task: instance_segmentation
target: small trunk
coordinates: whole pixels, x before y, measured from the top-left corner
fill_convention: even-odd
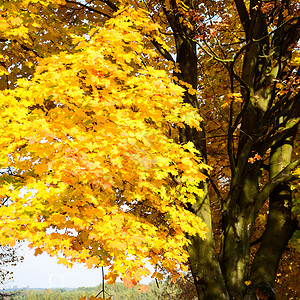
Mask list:
[[[207,192],[207,183],[204,183],[202,187],[206,193],[206,196],[198,200],[190,209],[205,222],[209,230],[204,241],[198,236],[190,237],[191,243],[188,248],[189,256],[189,261],[199,300],[229,300],[229,298],[215,248],[215,244],[212,231],[210,204]],[[196,44],[189,39],[177,36],[176,39],[176,44],[178,52],[177,61],[182,72],[176,75],[179,79],[191,84],[193,88],[197,89],[197,67]],[[179,130],[179,138],[181,143],[192,141],[200,152],[202,161],[206,163],[206,143],[204,125],[200,124],[203,130],[199,131],[188,126]],[[189,103],[198,108],[198,101],[197,97],[186,92],[185,95],[185,102]]]
[[[247,169],[248,176],[244,179],[235,179],[235,185],[241,187],[236,193],[232,193],[224,206],[223,219],[223,226],[224,236],[222,242],[221,264],[229,294],[232,299],[242,299],[244,295],[246,288],[245,282],[248,276],[250,253],[250,243],[255,216],[254,203],[258,188],[259,174],[254,166],[248,165]]]
[[[222,268],[226,282],[226,283],[231,299],[242,299],[246,288],[245,281],[247,280],[249,264],[249,258],[250,240],[253,227],[253,213],[249,212],[248,214],[241,214],[237,216],[231,224],[226,226],[226,230],[224,233],[222,260]]]
[[[211,216],[210,205],[208,197],[203,198],[205,199],[200,199],[193,207],[193,209],[197,214],[206,224],[209,230],[205,240],[202,240],[199,236],[191,237],[191,243],[188,248],[188,251],[190,256],[189,261],[198,295],[198,300],[229,300],[229,298],[224,280],[221,270],[218,258],[216,254],[215,245],[211,225]]]
[[[266,229],[262,237],[262,242],[253,262],[251,270],[250,278],[252,285],[247,292],[248,297],[253,294],[253,290],[258,291],[267,297],[266,299],[275,299],[275,292],[273,291],[273,287],[280,259],[283,252],[288,242],[295,230],[297,224],[292,220],[291,215],[292,197],[289,185],[284,183],[277,186],[277,187],[271,194],[269,200],[269,214]],[[292,147],[297,128],[293,128],[290,133],[283,142],[276,144],[272,149],[270,161],[270,179],[274,178],[277,174],[289,164],[291,160]],[[254,298],[244,298],[247,299],[256,299]]]

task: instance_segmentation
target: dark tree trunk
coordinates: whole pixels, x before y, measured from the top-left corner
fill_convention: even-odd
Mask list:
[[[253,262],[250,276],[251,284],[248,289],[246,299],[257,299],[253,297],[258,293],[267,297],[266,299],[275,299],[275,292],[273,288],[279,262],[283,252],[287,244],[297,227],[297,221],[291,218],[292,197],[290,187],[288,183],[282,183],[276,187],[269,197],[269,214],[266,228],[262,237],[262,242]],[[292,128],[294,129],[288,131],[286,138],[282,141],[278,142],[272,149],[270,161],[270,181],[291,162],[291,157],[293,145],[293,141],[296,133],[297,127]]]
[[[249,300],[266,299],[274,299],[273,285],[279,261],[283,251],[294,230],[294,224],[291,218],[291,197],[287,183],[290,177],[290,172],[299,162],[291,164],[291,135],[276,134],[274,122],[279,122],[279,115],[287,114],[289,118],[298,121],[297,116],[289,115],[288,111],[295,107],[296,97],[287,105],[288,95],[279,102],[278,107],[271,107],[275,100],[273,82],[283,74],[282,70],[290,58],[288,47],[298,39],[297,26],[283,26],[270,38],[266,16],[258,7],[261,3],[256,0],[250,1],[250,8],[246,8],[244,0],[235,0],[236,5],[245,34],[246,41],[243,51],[243,65],[241,75],[234,74],[234,65],[226,65],[231,77],[231,81],[237,80],[240,86],[243,102],[240,112],[236,118],[236,127],[240,121],[241,127],[237,152],[233,151],[233,134],[236,129],[231,121],[228,130],[228,154],[232,173],[230,190],[226,199],[222,204],[222,226],[223,232],[221,254],[217,255],[212,228],[211,209],[208,194],[208,181],[202,185],[206,195],[189,208],[205,222],[209,230],[205,240],[195,237],[190,237],[191,243],[188,248],[190,266],[199,298],[205,300],[224,299],[239,300],[244,298]],[[168,4],[161,2],[163,10],[173,31],[177,55],[176,60],[181,71],[174,76],[197,89],[198,79],[198,54],[193,30],[182,21],[184,18],[193,25],[193,20],[180,14],[176,1],[171,0]],[[250,258],[250,243],[257,214],[269,197],[270,203],[270,211],[268,223],[262,239],[261,246],[252,265],[251,275],[249,278]],[[200,152],[202,161],[206,162],[207,153],[204,123],[201,132],[187,126],[179,131],[179,138],[181,143],[192,141]],[[256,154],[264,155],[272,145],[272,152],[270,162],[270,182],[262,188],[260,185],[263,163],[259,160],[252,162],[248,160]],[[198,97],[185,92],[185,101],[199,109]],[[185,0],[184,4],[192,10],[198,4],[192,0]],[[294,33],[293,38],[284,36],[286,32]],[[245,282],[250,280],[252,284],[247,288]],[[290,125],[291,131],[295,133],[295,127]],[[283,163],[277,164],[279,158]],[[274,248],[274,239],[277,240]]]
[[[209,229],[205,241],[198,236],[191,237],[191,243],[188,250],[190,256],[189,261],[199,299],[204,300],[210,299],[215,300],[229,299],[223,276],[221,270],[215,247],[215,242],[213,237],[210,204],[208,194],[208,184],[204,183],[202,187],[205,191],[205,196],[199,199],[190,209],[203,220]],[[197,89],[197,66],[196,45],[191,39],[187,38],[189,35],[189,30],[185,35],[176,37],[177,54],[177,61],[181,69],[181,73],[177,75],[179,79],[191,84],[193,88]],[[202,161],[206,162],[206,150],[205,131],[202,123],[202,130],[198,131],[187,126],[180,131],[180,140],[183,144],[191,140],[200,152]],[[186,92],[185,101],[198,108],[198,104],[197,97]]]

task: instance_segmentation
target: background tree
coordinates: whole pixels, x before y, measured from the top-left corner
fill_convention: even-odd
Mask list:
[[[7,269],[11,266],[15,266],[18,262],[22,261],[23,258],[18,255],[17,252],[16,248],[14,248],[7,246],[0,246],[0,268],[1,266],[0,273],[0,281],[1,285],[5,284],[5,283],[11,279],[12,279],[12,272]]]
[[[23,261],[23,256],[21,256],[18,252],[18,251],[20,244],[16,245],[18,246],[12,247],[8,245],[0,245],[0,284],[4,287],[4,285],[13,279],[13,272],[9,269],[13,266],[15,266]],[[1,290],[0,297],[12,297],[17,293],[5,292],[4,293],[4,288],[2,292]],[[10,201],[9,197],[4,197],[1,202],[1,206],[5,205],[8,206]]]
[[[297,157],[299,112],[299,35],[300,9],[297,1],[169,1],[117,2],[105,0],[84,2],[68,1],[55,1],[36,4],[32,1],[13,1],[21,5],[2,4],[6,24],[2,33],[3,65],[7,87],[14,87],[15,78],[10,71],[15,67],[13,59],[22,53],[25,62],[19,65],[20,76],[30,78],[31,74],[26,68],[34,68],[40,55],[46,60],[39,60],[39,69],[32,85],[24,81],[16,91],[4,94],[5,101],[22,98],[19,103],[26,107],[23,117],[28,119],[28,109],[32,111],[31,119],[38,119],[37,109],[43,112],[47,124],[54,124],[59,115],[54,118],[53,112],[63,111],[65,127],[67,119],[73,120],[62,97],[82,97],[82,91],[62,86],[61,82],[71,82],[74,87],[89,89],[89,93],[102,93],[106,98],[113,94],[117,98],[123,90],[109,88],[108,78],[113,78],[114,84],[123,84],[124,72],[115,77],[111,72],[95,68],[99,61],[79,63],[87,53],[77,54],[89,44],[92,48],[98,41],[90,30],[111,19],[118,29],[118,22],[125,27],[120,31],[124,36],[115,45],[125,42],[130,45],[119,48],[121,55],[106,56],[106,65],[125,57],[125,64],[119,63],[123,71],[133,61],[132,71],[137,81],[126,92],[135,94],[138,85],[145,86],[144,76],[140,75],[141,65],[169,72],[175,82],[185,89],[184,102],[194,107],[192,117],[183,108],[181,114],[170,107],[162,113],[164,118],[159,120],[157,108],[149,110],[151,121],[145,124],[164,128],[163,135],[167,135],[180,145],[185,145],[187,151],[172,162],[162,157],[160,168],[176,166],[176,171],[168,169],[163,178],[165,186],[193,199],[188,204],[181,198],[181,206],[175,214],[184,221],[183,215],[201,217],[209,230],[204,240],[190,228],[184,230],[191,243],[188,247],[189,263],[194,279],[199,299],[254,299],[258,297],[271,299],[275,297],[273,287],[280,258],[288,242],[298,227],[298,223],[291,210],[300,203],[296,188],[292,193],[290,184],[296,177],[300,161]],[[67,184],[69,193],[75,182],[60,176],[54,168],[39,168],[54,152],[41,143],[38,148],[28,125],[26,141],[24,145],[24,134],[6,137],[5,143],[13,142],[11,148],[7,148],[2,157],[18,149],[20,158],[30,153],[28,159],[19,160],[18,170],[30,170],[39,178],[54,178],[57,184]],[[169,227],[169,215],[152,203],[150,211],[145,200],[133,204],[125,202],[139,216],[151,215],[149,223],[162,222]],[[122,186],[106,180],[105,187],[118,186],[113,192],[118,208],[132,195],[137,200],[136,181],[121,179]],[[194,167],[184,183],[179,179],[189,164],[197,161],[214,166],[205,183]],[[78,135],[71,122],[67,130],[56,123],[61,133],[70,132],[67,139],[56,131],[51,137],[72,144]],[[84,126],[97,133],[99,124],[93,118],[94,111],[86,106],[79,108],[85,112]],[[64,223],[66,206],[54,218],[40,218],[40,226]],[[162,146],[159,140],[151,141],[145,131],[148,140],[138,145],[148,153]],[[71,241],[72,254],[86,247],[87,239],[81,234],[77,243]],[[115,174],[126,165],[119,154],[111,162],[120,169],[113,169]],[[122,10],[126,4],[147,14],[129,15]],[[122,112],[123,95],[108,114]],[[260,214],[268,216],[260,231],[255,230]],[[40,157],[41,163],[34,167],[33,153],[45,152]],[[82,144],[94,152],[94,146],[84,143],[83,137],[76,147],[83,152]],[[6,120],[10,120],[14,106],[7,104]],[[130,43],[134,36],[143,46],[143,51]],[[179,161],[188,155],[190,163],[181,169]],[[130,102],[130,111],[139,112],[143,107]],[[10,53],[13,44],[19,44],[19,53]],[[65,51],[53,58],[46,58],[63,50],[76,56],[68,56]],[[142,60],[138,62],[129,55],[135,52]],[[100,80],[101,88],[93,89],[93,82]],[[82,178],[77,189],[88,186]],[[126,36],[133,29],[142,35]],[[38,211],[47,204],[40,198]],[[195,110],[199,111],[204,120],[196,119]],[[155,49],[160,56],[151,55],[148,49]],[[72,33],[81,44],[72,43]],[[86,41],[79,36],[90,36],[91,41]],[[165,238],[173,236],[173,232],[169,230]],[[156,98],[146,103],[152,107]],[[157,198],[163,198],[164,191],[160,191]],[[84,158],[81,154],[77,159],[82,163]],[[13,124],[21,123],[21,119],[15,119]],[[148,195],[156,194],[151,187]],[[77,101],[71,112],[77,111]],[[38,252],[47,249],[39,245]],[[149,182],[150,174],[142,179]],[[120,251],[121,245],[115,243],[115,247]],[[198,233],[205,231],[201,224]],[[46,134],[38,136],[38,143]],[[79,172],[71,175],[78,179]],[[38,238],[32,246],[40,244]],[[61,31],[53,30],[60,25]],[[43,190],[41,184],[35,189]],[[77,203],[75,207],[86,207]],[[259,246],[257,253],[252,249]],[[90,170],[85,163],[84,170]],[[195,183],[204,191],[200,192]],[[77,113],[77,123],[81,116]],[[55,245],[56,250],[64,250]],[[17,184],[19,178],[14,176]]]

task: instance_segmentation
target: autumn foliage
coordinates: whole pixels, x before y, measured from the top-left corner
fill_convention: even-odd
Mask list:
[[[299,70],[300,9],[298,1],[224,0],[215,1],[171,0],[122,1],[106,0],[77,1],[69,0],[15,0],[0,2],[0,89],[0,129],[1,197],[9,200],[9,204],[0,208],[0,243],[12,245],[18,240],[27,239],[37,255],[46,251],[67,266],[79,261],[90,267],[109,266],[108,281],[113,282],[119,275],[127,286],[135,284],[144,276],[149,275],[149,262],[154,268],[153,277],[160,280],[167,271],[174,280],[188,269],[192,275],[199,299],[240,299],[275,298],[274,282],[279,286],[288,267],[286,262],[297,258],[299,246],[299,142],[298,125],[300,120],[299,91]]]
[[[1,92],[1,166],[13,170],[13,176],[2,176],[1,194],[11,197],[11,204],[1,209],[1,243],[14,245],[15,240],[27,239],[37,255],[45,250],[52,256],[59,256],[59,261],[67,265],[76,262],[85,263],[89,268],[102,265],[111,267],[107,278],[112,282],[121,274],[124,281],[137,282],[149,272],[144,263],[149,262],[158,270],[153,277],[160,277],[162,269],[175,273],[187,259],[186,246],[188,242],[186,235],[200,234],[204,239],[206,227],[202,220],[184,208],[195,201],[195,195],[204,193],[198,186],[205,177],[201,172],[206,166],[202,163],[192,142],[180,145],[167,136],[169,127],[182,127],[184,123],[197,128],[200,120],[198,113],[191,105],[183,103],[183,89],[171,82],[166,72],[143,64],[143,59],[152,60],[158,55],[143,47],[143,37],[139,31],[140,27],[150,32],[157,30],[157,26],[148,26],[146,19],[140,16],[136,25],[132,16],[145,13],[126,8],[117,17],[106,22],[105,26],[95,28],[83,37],[73,37],[74,47],[72,53],[65,52],[39,60],[34,77],[30,80],[18,80],[18,88]]]

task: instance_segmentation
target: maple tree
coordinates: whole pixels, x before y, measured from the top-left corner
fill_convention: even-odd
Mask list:
[[[299,84],[299,39],[300,7],[297,1],[220,0],[216,1],[109,1],[46,1],[21,0],[1,3],[0,35],[1,49],[1,160],[2,168],[11,168],[1,178],[1,196],[10,197],[12,205],[1,207],[0,235],[2,243],[13,244],[15,240],[28,239],[38,255],[44,251],[58,257],[62,263],[85,262],[89,267],[104,265],[112,267],[106,278],[113,282],[119,274],[126,285],[135,284],[149,272],[145,263],[149,262],[157,268],[152,277],[161,278],[164,270],[173,274],[174,280],[186,266],[187,260],[193,276],[199,299],[275,299],[273,287],[279,262],[287,244],[298,227],[299,199],[297,180],[300,171],[298,153],[299,138],[297,130],[300,117]]]
[[[2,176],[2,194],[10,197],[12,204],[1,208],[2,236],[3,243],[13,245],[16,239],[27,239],[37,255],[45,250],[51,255],[59,257],[59,261],[68,265],[74,262],[84,262],[88,267],[99,266],[112,266],[106,279],[113,282],[120,273],[126,286],[135,283],[148,273],[145,257],[157,268],[157,277],[161,276],[159,268],[174,272],[187,258],[186,246],[188,242],[186,234],[205,236],[206,226],[200,219],[184,208],[196,198],[204,193],[198,186],[206,178],[200,170],[208,167],[195,156],[198,152],[192,143],[177,144],[164,133],[171,126],[183,127],[183,122],[197,128],[201,118],[192,106],[183,102],[183,89],[173,83],[164,70],[156,70],[142,61],[154,59],[157,55],[151,49],[145,50],[138,28],[151,32],[157,30],[156,25],[147,25],[147,19],[140,16],[136,25],[129,17],[138,12],[126,8],[119,16],[88,32],[88,37],[73,36],[73,53],[63,52],[40,60],[33,78],[19,80],[15,89],[5,89],[1,95],[2,121],[1,126],[3,151],[1,152],[2,164],[10,169],[12,173]]]
[[[0,284],[4,284],[13,278],[12,276],[12,272],[8,270],[10,266],[15,266],[23,260],[23,257],[19,255],[18,254],[16,249],[9,246],[0,246]]]

